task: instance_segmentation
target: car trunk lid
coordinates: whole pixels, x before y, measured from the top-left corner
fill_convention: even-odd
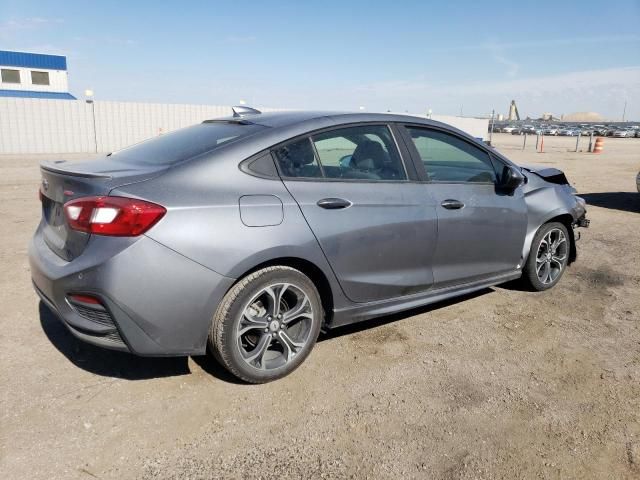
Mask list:
[[[64,214],[64,204],[73,199],[83,197],[108,195],[112,189],[128,184],[144,181],[157,176],[169,167],[168,165],[136,165],[121,163],[115,158],[106,157],[98,160],[73,163],[64,161],[52,162],[43,162],[40,167],[41,173],[42,226],[44,239],[49,248],[64,260],[71,261],[82,253],[90,238],[90,234],[73,230],[69,227]]]

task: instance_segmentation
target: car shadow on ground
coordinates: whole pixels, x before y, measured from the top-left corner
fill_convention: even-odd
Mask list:
[[[184,375],[191,374],[188,364],[188,357],[141,357],[126,353],[110,350],[85,343],[74,337],[50,309],[41,301],[39,307],[41,327],[51,343],[72,363],[76,366],[97,375],[130,380],[140,380]],[[320,334],[319,342],[375,328],[417,315],[441,309],[459,302],[463,302],[492,292],[493,288],[486,288],[479,291],[429,305],[333,329]],[[232,375],[214,359],[212,354],[191,357],[205,372],[224,382],[239,384],[245,384]]]
[[[360,322],[353,324],[335,328],[321,334],[318,340],[319,342],[372,329],[402,320],[414,316],[430,312],[485,295],[494,291],[492,288],[484,288],[484,289],[464,295],[453,298],[428,305],[415,308],[401,312]]]
[[[580,197],[584,198],[587,204],[600,207],[635,213],[640,213],[640,193],[634,192],[606,192],[604,193],[591,193],[579,194]]]
[[[54,346],[72,363],[76,366],[97,375],[132,380],[140,380],[184,375],[190,373],[187,357],[139,357],[127,353],[110,350],[94,346],[76,339],[56,316],[44,303],[40,302],[39,309],[40,321],[43,331]]]
[[[214,358],[212,354],[208,352],[207,355],[196,356],[192,356],[193,361],[208,374],[211,375],[217,379],[225,382],[240,385],[251,385],[237,378],[230,373]]]

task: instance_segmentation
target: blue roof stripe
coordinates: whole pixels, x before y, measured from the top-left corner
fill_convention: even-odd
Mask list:
[[[0,90],[0,97],[30,98],[50,99],[71,100],[76,100],[76,97],[68,93],[60,92],[40,92],[32,91],[10,90]]]
[[[66,56],[39,54],[21,52],[17,52],[0,50],[0,65],[5,66],[12,66],[16,67],[29,68],[57,70],[67,70]]]

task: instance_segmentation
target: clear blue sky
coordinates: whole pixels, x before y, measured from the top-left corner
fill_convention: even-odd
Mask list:
[[[511,99],[516,99],[522,114],[536,116],[544,112],[597,111],[611,118],[619,118],[627,100],[627,117],[640,119],[640,0],[594,1],[466,1],[450,2],[402,1],[336,1],[148,2],[144,1],[64,2],[0,0],[0,49],[46,52],[67,55],[72,93],[81,96],[85,88],[93,88],[97,99],[186,103],[237,104],[242,98],[252,105],[295,108],[384,110],[454,114],[488,114],[492,109],[505,114]]]

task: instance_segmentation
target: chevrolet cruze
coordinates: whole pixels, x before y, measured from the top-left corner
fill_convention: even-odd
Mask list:
[[[145,356],[195,356],[210,351],[229,371],[246,382],[262,383],[291,373],[309,354],[321,331],[449,298],[522,277],[534,291],[553,287],[576,256],[576,227],[586,226],[585,205],[559,169],[519,167],[492,148],[445,124],[412,116],[314,112],[264,113],[244,107],[235,109],[233,117],[212,120],[137,144],[97,160],[78,163],[56,162],[41,165],[42,218],[28,250],[35,291],[76,337],[93,344]]]

